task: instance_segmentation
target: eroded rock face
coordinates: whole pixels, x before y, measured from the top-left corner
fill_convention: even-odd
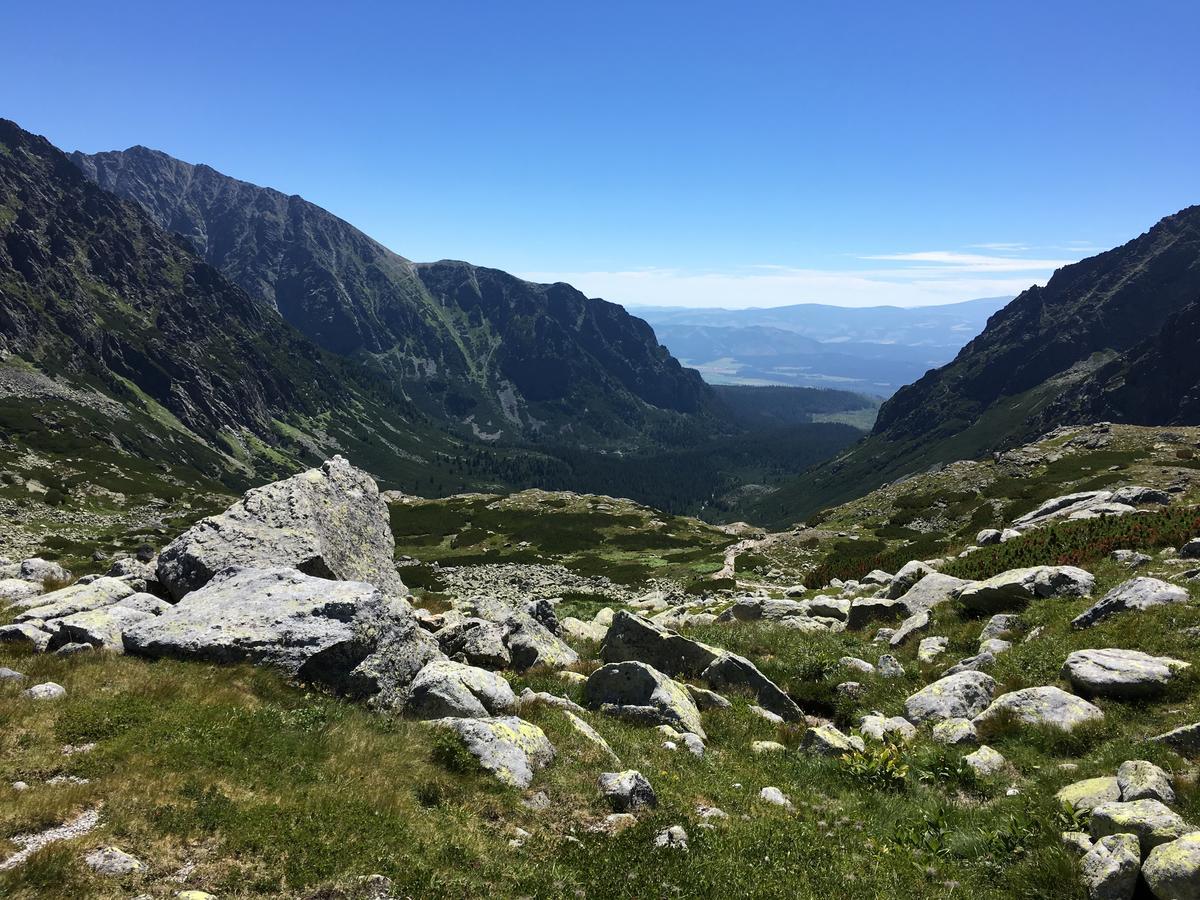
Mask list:
[[[633,661],[602,665],[589,676],[585,689],[585,701],[590,707],[636,721],[657,725],[665,724],[697,735],[702,738],[706,736],[701,724],[699,711],[686,689],[650,665]]]
[[[1178,673],[1190,667],[1188,663],[1167,657],[1156,657],[1139,651],[1118,649],[1091,649],[1072,652],[1063,664],[1062,674],[1078,692],[1086,696],[1096,696],[1126,699],[1154,696],[1163,693]]]
[[[1152,577],[1136,577],[1125,582],[1112,589],[1100,600],[1072,621],[1072,627],[1079,629],[1095,625],[1114,615],[1126,612],[1146,609],[1165,604],[1184,603],[1190,599],[1186,589]]]
[[[232,568],[216,574],[203,588],[191,593],[165,613],[133,624],[123,633],[126,650],[140,655],[202,660],[221,663],[243,661],[273,666],[298,679],[320,683],[352,696],[371,696],[398,692],[406,698],[408,685],[427,662],[441,656],[434,639],[420,628],[405,601],[386,597],[372,584],[316,578],[291,568],[261,569]]]
[[[218,572],[231,566],[265,568],[285,566],[320,578],[367,582],[386,594],[403,597],[408,593],[393,566],[394,542],[390,528],[388,510],[372,478],[337,455],[320,466],[284,480],[253,489],[225,512],[199,522],[161,551],[158,564],[158,579],[176,601],[205,585]]]
[[[532,783],[535,772],[547,766],[555,758],[555,749],[542,729],[515,716],[484,719],[448,717],[431,721],[431,725],[451,731],[459,738],[466,750],[476,758],[482,768],[492,773],[502,782],[515,787],[526,788]]]

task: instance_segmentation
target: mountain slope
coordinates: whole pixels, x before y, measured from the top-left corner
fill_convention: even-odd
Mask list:
[[[1031,287],[989,320],[987,328],[950,362],[903,389],[881,407],[872,435],[841,456],[818,467],[762,501],[755,512],[765,521],[788,521],[907,475],[959,459],[971,459],[1030,440],[1060,424],[1079,424],[1107,419],[1140,424],[1188,424],[1200,421],[1195,396],[1195,343],[1197,311],[1191,308],[1200,296],[1200,205],[1166,217],[1144,234],[1122,246],[1058,270],[1045,287]]]
[[[274,306],[285,319],[325,349],[370,364],[431,415],[477,436],[603,443],[618,437],[637,441],[662,422],[688,426],[678,419],[707,411],[714,402],[697,373],[684,369],[659,345],[650,328],[615,305],[589,299],[568,285],[535,285],[494,270],[448,261],[418,266],[382,246],[346,222],[306,200],[233,179],[203,165],[192,165],[141,146],[124,151],[72,155],[74,162],[102,187],[141,204],[164,229],[181,234],[204,258],[252,295]],[[586,417],[572,415],[586,406]]]

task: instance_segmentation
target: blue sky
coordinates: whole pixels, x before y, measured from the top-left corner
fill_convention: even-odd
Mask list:
[[[1193,2],[1108,2],[570,3],[558,2],[320,3],[13,3],[4,11],[6,77],[0,83],[0,113],[68,149],[92,151],[144,144],[251,181],[306,196],[412,259],[461,258],[543,280],[569,280],[593,295],[632,305],[921,304],[1009,293],[1046,278],[1055,266],[1127,240],[1200,196],[1200,4]]]

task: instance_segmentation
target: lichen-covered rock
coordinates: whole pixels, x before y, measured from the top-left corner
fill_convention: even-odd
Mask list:
[[[604,640],[608,628],[598,623],[584,621],[575,617],[568,616],[561,619],[561,626],[565,635],[576,640],[586,640],[598,643]]]
[[[30,622],[0,626],[0,643],[22,644],[37,652],[44,652],[48,650],[53,637],[51,633]]]
[[[52,623],[57,626],[57,643],[75,642],[89,644],[96,648],[119,653],[124,652],[123,635],[125,630],[140,621],[154,618],[153,614],[132,609],[119,604],[67,616]]]
[[[1124,699],[1143,698],[1161,694],[1178,673],[1190,667],[1188,663],[1173,658],[1152,656],[1139,651],[1108,648],[1082,650],[1071,653],[1064,662],[1062,673],[1076,691],[1086,696],[1097,696]]]
[[[604,737],[582,718],[568,709],[563,709],[564,714],[574,729],[586,739],[601,749],[615,761],[619,762],[617,755]]]
[[[1200,900],[1200,832],[1190,832],[1173,841],[1159,844],[1151,850],[1142,867],[1142,876],[1151,893],[1160,900]]]
[[[126,652],[149,656],[224,662],[247,661],[279,668],[292,677],[323,684],[345,694],[362,697],[382,694],[385,706],[404,701],[408,687],[425,663],[441,656],[434,639],[420,628],[405,600],[386,597],[370,583],[321,579],[287,568],[233,569],[216,574],[204,588],[192,592],[168,611],[133,624],[124,633]]]
[[[31,687],[21,692],[22,697],[28,699],[38,701],[59,699],[67,695],[65,688],[58,684],[53,682],[45,682]]]
[[[932,609],[957,597],[972,582],[937,572],[930,572],[924,576],[899,598],[909,613],[915,613]]]
[[[918,645],[917,658],[919,663],[928,664],[934,661],[948,649],[948,638],[941,636],[933,636],[922,639]]]
[[[69,581],[72,576],[71,572],[56,562],[43,559],[39,557],[34,557],[23,560],[19,563],[15,577],[40,584],[47,581],[61,583]]]
[[[1092,810],[1090,822],[1090,834],[1097,839],[1107,835],[1127,833],[1137,835],[1143,856],[1154,847],[1177,839],[1192,830],[1179,815],[1157,800],[1144,799],[1130,802],[1112,802],[1099,805]]]
[[[968,766],[980,777],[989,777],[999,774],[1005,770],[1008,764],[1006,759],[997,751],[986,745],[982,745],[978,749],[964,757],[963,761]]]
[[[876,668],[874,664],[860,658],[849,656],[843,656],[838,661],[838,665],[843,668],[859,674],[870,676],[876,674]]]
[[[666,724],[705,737],[697,707],[684,687],[648,664],[634,661],[607,664],[597,669],[589,676],[585,689],[585,698],[587,705],[607,713],[650,724]]]
[[[617,611],[602,644],[600,658],[609,663],[632,661],[643,662],[662,672],[674,675],[696,677],[722,654],[718,649],[684,637],[625,610]]]
[[[1126,612],[1143,610],[1166,604],[1186,603],[1190,598],[1186,589],[1155,578],[1142,576],[1131,579],[1113,588],[1102,598],[1072,621],[1072,628],[1080,629],[1093,626],[1114,615]]]
[[[1116,776],[1101,776],[1072,783],[1059,790],[1055,795],[1056,799],[1066,807],[1079,812],[1089,812],[1099,805],[1119,801],[1122,797]]]
[[[7,604],[14,604],[24,601],[30,601],[44,593],[44,589],[40,584],[17,578],[0,579],[0,603]]]
[[[862,751],[865,747],[863,740],[856,736],[847,736],[832,725],[819,725],[806,729],[801,739],[800,749],[809,753],[826,756],[835,756],[854,751]]]
[[[952,718],[936,723],[931,730],[931,737],[934,742],[951,746],[978,745],[978,737],[973,723],[968,718]]]
[[[1175,797],[1170,776],[1160,767],[1146,760],[1129,760],[1122,763],[1117,772],[1117,780],[1120,791],[1120,799],[1127,802],[1144,799],[1154,799],[1167,804],[1174,803]]]
[[[448,625],[434,633],[442,649],[451,658],[458,659],[470,665],[492,670],[505,668],[511,665],[512,660],[510,652],[504,641],[507,632],[501,624],[477,618],[468,618],[463,621]]]
[[[175,600],[204,586],[218,572],[233,566],[260,568],[286,567],[326,579],[366,582],[388,595],[400,597],[408,594],[393,564],[394,546],[388,509],[372,478],[337,455],[319,467],[253,490],[223,513],[204,519],[163,549],[158,562],[158,579]]]
[[[996,685],[995,680],[984,673],[969,671],[950,675],[928,685],[905,700],[905,717],[914,724],[931,723],[957,718],[973,718],[986,708],[991,701]]]
[[[1094,577],[1089,573],[1074,566],[1036,566],[1007,571],[988,579],[970,584],[961,591],[959,599],[968,611],[977,614],[989,614],[1018,609],[1035,599],[1055,597],[1080,597],[1089,595],[1094,587]]]
[[[601,793],[614,812],[634,812],[641,809],[651,809],[657,806],[658,800],[651,784],[638,770],[626,770],[619,772],[607,772],[600,775],[597,782]]]
[[[860,721],[860,733],[863,737],[878,741],[894,738],[906,742],[915,737],[916,729],[908,720],[900,716],[885,717],[879,714],[870,714],[862,717]]]
[[[431,726],[448,729],[456,734],[464,746],[479,762],[482,768],[492,773],[502,782],[518,788],[527,788],[532,782],[535,772],[550,764],[555,756],[555,749],[542,730],[534,725],[515,716],[488,719],[468,718],[444,718],[430,721]]]
[[[900,568],[894,576],[888,587],[887,596],[892,599],[898,599],[924,577],[934,572],[932,568],[923,562],[919,561],[910,561]]]
[[[1011,715],[1017,723],[1029,725],[1046,725],[1069,731],[1084,723],[1102,720],[1104,716],[1102,710],[1083,699],[1052,686],[1043,686],[1023,689],[1004,694],[994,700],[990,706],[975,718],[976,727]]]
[[[120,580],[105,577],[101,577],[87,583],[78,583],[18,604],[25,610],[14,617],[15,622],[56,619],[77,613],[98,609],[115,604],[136,593],[130,585]]]
[[[1016,629],[1019,616],[1014,614],[1007,614],[1001,613],[992,616],[981,631],[979,637],[981,644],[986,641],[1008,637]]]
[[[540,622],[527,613],[515,612],[502,622],[505,631],[504,642],[510,654],[514,668],[521,671],[538,666],[561,668],[578,663],[578,654]]]
[[[443,659],[436,659],[426,664],[412,682],[406,710],[419,718],[440,718],[447,717],[482,718],[497,715],[510,710],[516,704],[516,698],[508,682],[500,675],[483,669]]]
[[[889,639],[889,643],[893,648],[902,646],[916,635],[928,630],[931,624],[931,617],[928,610],[921,610],[904,619]]]
[[[1080,861],[1081,876],[1090,900],[1131,900],[1138,882],[1141,858],[1138,837],[1132,834],[1111,834],[1098,839]]]

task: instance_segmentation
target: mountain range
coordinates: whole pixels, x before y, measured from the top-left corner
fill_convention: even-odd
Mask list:
[[[634,310],[652,324],[660,341],[686,364],[695,367],[712,384],[771,384],[842,388],[885,397],[922,376],[926,371],[949,362],[963,345],[983,329],[989,317],[1003,307],[1010,298],[994,297],[932,307],[905,308],[895,307],[846,308],[819,304],[802,304],[766,309],[717,309],[666,307],[639,307]]]
[[[846,453],[814,469],[765,501],[761,512],[768,516],[802,515],[836,500],[858,495],[888,481],[960,459],[972,459],[1032,440],[1060,425],[1110,421],[1149,425],[1194,424],[1200,420],[1200,368],[1195,347],[1200,346],[1200,206],[1191,206],[1161,220],[1147,232],[1121,246],[1058,270],[1044,287],[1032,286],[988,320],[987,327],[949,362],[900,390],[880,408],[871,436]]]

